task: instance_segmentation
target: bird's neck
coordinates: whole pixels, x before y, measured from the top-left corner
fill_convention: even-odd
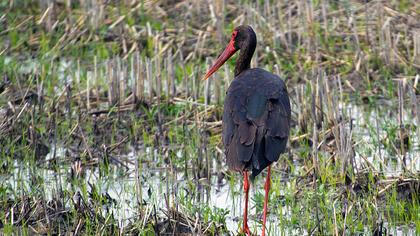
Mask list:
[[[251,42],[245,47],[240,49],[240,53],[238,58],[236,61],[235,72],[234,70],[235,77],[239,75],[242,72],[250,68],[250,66],[251,60],[255,50],[256,44],[256,42]]]

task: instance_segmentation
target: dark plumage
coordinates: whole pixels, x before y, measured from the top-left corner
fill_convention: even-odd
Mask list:
[[[224,105],[223,122],[223,142],[225,146],[225,151],[229,168],[239,171],[248,170],[252,170],[252,177],[256,176],[265,168],[273,162],[278,160],[280,154],[285,151],[290,127],[290,116],[291,112],[289,100],[284,82],[278,76],[258,68],[253,69],[248,69],[239,74],[232,82],[227,92]]]

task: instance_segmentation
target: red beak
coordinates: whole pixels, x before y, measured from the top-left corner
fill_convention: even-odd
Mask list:
[[[232,38],[227,46],[220,56],[218,58],[215,63],[209,70],[206,74],[203,80],[206,80],[223,65],[237,50],[234,45],[234,38]]]

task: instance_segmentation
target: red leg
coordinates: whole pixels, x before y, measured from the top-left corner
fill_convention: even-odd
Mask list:
[[[244,217],[244,226],[243,231],[246,235],[250,236],[251,234],[251,233],[248,226],[247,221],[248,203],[248,196],[250,185],[248,178],[248,172],[246,171],[245,170],[243,174],[244,176],[244,184],[245,200]]]
[[[267,207],[268,203],[268,195],[270,190],[271,180],[271,176],[270,178],[271,172],[271,165],[269,165],[268,168],[268,172],[265,185],[264,187],[265,191],[264,209],[263,216],[262,236],[265,236],[266,224]]]

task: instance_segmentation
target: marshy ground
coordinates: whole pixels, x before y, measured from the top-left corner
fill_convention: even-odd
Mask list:
[[[256,30],[259,43],[251,65],[267,69],[281,76],[287,84],[292,104],[292,130],[287,151],[273,167],[268,231],[269,235],[419,235],[420,228],[420,2],[415,0],[393,1],[271,1],[191,0],[169,1],[60,1],[46,0],[30,1],[0,1],[0,234],[155,235],[237,235],[242,224],[243,199],[241,175],[227,170],[220,136],[222,108],[226,88],[233,77],[233,59],[208,81],[202,81],[205,71],[227,42],[234,25],[249,24]],[[258,234],[261,230],[264,171],[251,185],[250,229]]]

